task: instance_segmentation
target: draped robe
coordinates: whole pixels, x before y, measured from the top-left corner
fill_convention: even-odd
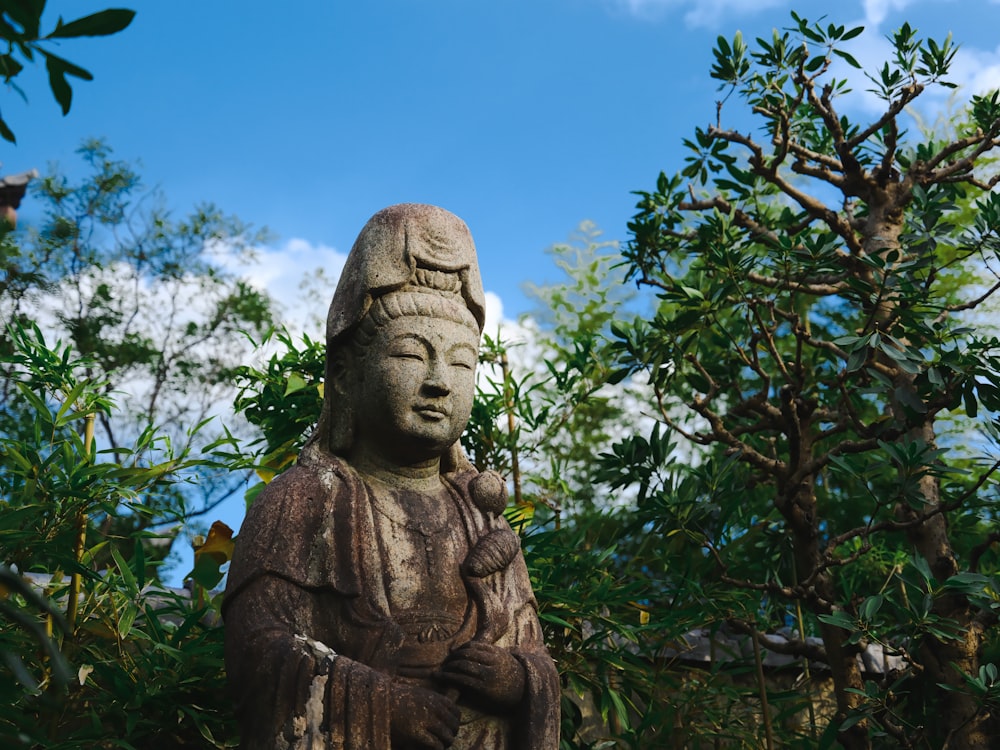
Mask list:
[[[526,690],[516,706],[499,716],[466,705],[459,694],[463,722],[452,748],[456,750],[557,750],[558,744],[559,683],[554,664],[546,652],[524,561],[519,550],[502,568],[476,578],[460,573],[465,592],[451,590],[447,610],[429,599],[424,611],[393,611],[398,597],[386,579],[388,550],[379,542],[387,520],[381,517],[370,485],[342,459],[320,451],[305,451],[298,464],[277,478],[260,493],[241,529],[230,571],[223,612],[226,624],[226,666],[235,694],[244,750],[410,750],[392,745],[390,692],[394,680],[410,680],[443,691],[430,676],[452,649],[476,638],[507,649],[524,668]],[[428,557],[443,549],[445,558],[465,555],[492,532],[511,533],[505,519],[483,512],[470,498],[469,483],[478,473],[472,470],[443,475],[451,523],[450,542],[428,544]]]

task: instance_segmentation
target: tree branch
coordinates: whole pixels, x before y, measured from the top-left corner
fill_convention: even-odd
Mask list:
[[[780,635],[762,633],[744,620],[730,619],[726,621],[736,632],[755,638],[761,647],[773,653],[797,657],[828,665],[829,661],[826,650],[822,645],[810,643],[801,639],[788,639]]]
[[[943,312],[947,313],[964,311],[976,308],[987,299],[1000,289],[1000,282],[997,282],[987,291],[979,297],[969,302],[965,303],[946,306]]]
[[[922,93],[924,86],[916,81],[901,89],[899,99],[892,103],[885,113],[876,121],[844,142],[844,147],[852,152],[875,133],[882,129],[888,122],[894,120],[910,102]]]

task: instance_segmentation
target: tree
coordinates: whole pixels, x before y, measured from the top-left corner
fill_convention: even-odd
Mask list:
[[[655,316],[617,325],[619,363],[629,372],[646,372],[653,387],[660,425],[704,450],[704,463],[685,481],[680,466],[670,466],[661,429],[625,441],[603,459],[603,477],[614,485],[643,484],[640,500],[654,534],[685,539],[703,550],[688,574],[700,577],[708,620],[723,621],[775,649],[763,634],[792,621],[797,634],[783,650],[831,670],[837,707],[821,729],[821,747],[838,740],[846,749],[877,746],[988,748],[997,729],[992,715],[1000,695],[996,664],[998,593],[995,519],[999,460],[979,457],[997,444],[975,430],[995,430],[1000,401],[1000,339],[971,321],[999,289],[1000,203],[988,165],[1000,142],[1000,95],[974,96],[951,137],[922,139],[905,129],[905,111],[931,86],[944,86],[956,48],[951,40],[923,39],[906,23],[891,35],[892,59],[866,75],[885,110],[869,123],[856,122],[839,108],[849,84],[835,75],[839,67],[861,69],[846,45],[863,29],[813,23],[792,13],[792,26],[748,47],[741,35],[718,41],[712,75],[727,90],[713,126],[695,131],[686,165],[673,177],[660,173],[655,190],[641,192],[625,255],[630,276],[659,299]],[[724,103],[734,94],[747,105],[760,127],[756,134],[723,125]],[[865,674],[857,655],[870,642],[902,660],[880,675]],[[941,434],[949,417],[964,409],[959,439]],[[665,405],[683,401],[690,416],[679,420]]]
[[[173,452],[193,451],[223,435],[222,426],[200,429],[209,418],[223,414],[235,391],[234,373],[253,349],[247,334],[259,337],[272,325],[271,302],[267,295],[226,271],[224,261],[248,254],[262,236],[210,205],[201,206],[183,220],[172,219],[159,195],[145,191],[138,175],[129,164],[113,158],[112,150],[101,141],[89,141],[79,149],[90,175],[76,183],[57,172],[43,177],[33,195],[46,209],[42,222],[14,239],[7,237],[0,287],[0,316],[4,323],[36,323],[69,343],[88,364],[76,377],[94,383],[104,396],[125,393],[121,408],[96,412],[96,438],[101,448],[116,452],[150,429],[169,438]],[[161,511],[151,515],[109,515],[97,524],[131,523],[145,529],[152,518],[175,529],[181,521],[205,513],[242,486],[243,478],[224,468],[201,464],[189,468],[199,479],[194,484],[158,483],[146,493],[147,507]],[[12,376],[0,386],[0,421],[6,434],[24,436],[32,425]],[[148,443],[146,460],[156,464],[162,444]],[[0,336],[0,345],[10,352],[11,342]]]
[[[131,22],[136,12],[125,9],[108,9],[68,22],[59,17],[54,28],[48,34],[41,34],[42,18],[47,0],[14,0],[4,4],[3,13],[0,19],[0,38],[7,48],[0,56],[0,71],[5,83],[26,99],[24,92],[12,81],[24,70],[24,63],[33,63],[37,55],[45,60],[51,90],[64,115],[70,111],[72,100],[72,89],[67,79],[67,75],[87,81],[94,79],[90,72],[52,52],[52,42],[88,36],[105,36],[123,31]],[[0,137],[12,143],[16,141],[15,136],[7,122],[0,116]]]
[[[108,742],[137,747],[233,747],[235,734],[224,683],[222,630],[218,626],[218,599],[211,594],[231,549],[231,532],[216,523],[196,552],[189,593],[164,589],[158,582],[164,555],[180,525],[243,484],[242,466],[228,464],[238,432],[208,424],[236,390],[231,380],[252,346],[249,337],[271,328],[270,299],[225,271],[225,263],[246,253],[259,238],[239,221],[205,205],[182,221],[171,218],[158,195],[145,192],[135,171],[98,141],[80,149],[91,174],[77,183],[57,173],[42,179],[37,191],[46,209],[43,221],[22,233],[1,233],[0,304],[5,331],[0,341],[0,575],[0,665],[4,708],[0,712],[0,745],[15,747],[103,746]],[[49,344],[41,328],[60,340]]]
[[[0,745],[6,748],[130,747],[158,748],[235,746],[235,730],[225,696],[222,631],[218,626],[218,602],[206,602],[207,592],[195,583],[195,596],[164,589],[155,582],[155,565],[144,555],[149,534],[127,518],[140,515],[155,527],[162,513],[143,499],[165,482],[184,481],[185,470],[212,459],[210,455],[171,451],[169,438],[152,427],[116,449],[98,449],[92,439],[93,416],[115,409],[100,383],[78,377],[94,367],[65,346],[48,344],[37,327],[14,326],[7,331],[9,347],[2,359],[20,397],[30,426],[23,437],[0,433],[0,659]],[[148,462],[149,444],[158,444],[159,463]],[[104,534],[85,533],[88,527],[113,528]],[[218,556],[222,544],[209,552]]]

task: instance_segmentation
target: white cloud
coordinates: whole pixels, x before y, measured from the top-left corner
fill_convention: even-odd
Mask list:
[[[1000,89],[1000,44],[994,50],[984,50],[962,46],[957,53],[952,68],[952,73],[948,78],[961,86],[963,92],[968,96]],[[993,0],[999,5],[1000,0]]]
[[[223,267],[247,281],[256,288],[266,292],[279,303],[279,319],[293,334],[306,333],[314,338],[323,336],[328,308],[347,258],[346,254],[327,245],[315,244],[301,238],[293,238],[278,247],[261,247],[255,249],[253,258],[248,260],[226,252],[220,253],[218,258]],[[497,294],[488,290],[485,294],[486,312],[485,332],[495,332],[500,328],[511,323],[503,318],[503,302]]]
[[[865,19],[865,24],[867,28],[878,27],[892,11],[898,13],[911,4],[913,0],[863,0],[862,4],[864,9]]]
[[[610,4],[615,8],[637,18],[644,19],[656,19],[660,18],[673,9],[685,4],[686,0],[609,0]]]
[[[215,252],[216,260],[227,270],[245,280],[258,290],[265,291],[278,303],[278,320],[294,334],[307,333],[311,336],[322,335],[328,307],[347,257],[345,253],[324,244],[316,244],[301,238],[292,238],[277,247],[257,247],[250,259],[224,248]]]
[[[504,325],[510,323],[510,321],[505,321],[503,315],[503,304],[501,298],[493,292],[487,291],[485,294],[485,321],[484,330],[488,335],[492,335]]]
[[[781,7],[789,4],[788,0],[693,0],[691,9],[685,13],[684,20],[688,26],[713,28],[725,22],[731,22],[734,17],[749,16],[773,8]]]

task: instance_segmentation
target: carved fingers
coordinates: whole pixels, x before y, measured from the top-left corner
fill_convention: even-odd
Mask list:
[[[394,746],[410,747],[415,746],[429,750],[446,750],[454,741],[459,727],[460,712],[454,701],[436,692],[415,686],[396,682],[392,687],[392,706],[391,729]]]
[[[474,641],[453,651],[437,673],[437,677],[444,682],[461,688],[464,695],[494,713],[498,707],[504,710],[511,708],[519,702],[524,693],[526,677],[523,665],[506,649],[489,643]]]

